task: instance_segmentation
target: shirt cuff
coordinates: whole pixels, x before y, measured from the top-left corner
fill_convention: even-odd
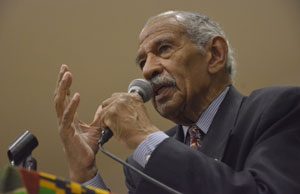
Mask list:
[[[164,140],[167,138],[169,138],[169,136],[164,133],[165,132],[159,131],[154,133],[153,133],[148,136],[137,148],[134,152],[133,155],[133,159],[143,167],[145,167],[153,151],[154,151],[158,144],[159,144]]]
[[[92,186],[97,188],[106,190],[110,190],[106,185],[103,180],[99,173],[99,171],[94,177],[86,182],[85,182],[81,185],[86,186]]]

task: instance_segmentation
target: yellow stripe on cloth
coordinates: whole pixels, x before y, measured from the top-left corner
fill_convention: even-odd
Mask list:
[[[56,194],[65,194],[67,193],[66,189],[68,189],[68,193],[77,194],[84,194],[88,192],[90,193],[101,194],[111,194],[110,192],[105,190],[96,188],[89,186],[86,187],[79,184],[79,183],[67,181],[60,179],[53,175],[47,173],[41,172],[39,173],[41,178],[40,181],[40,187],[46,188],[52,190],[56,192]]]
[[[88,186],[86,187],[95,192],[95,194],[110,194],[112,193],[106,190],[96,188],[91,186]]]
[[[55,183],[53,182],[51,182],[48,180],[41,179],[40,182],[40,188],[52,190],[53,191],[57,194],[63,194],[67,193],[65,191],[65,189],[57,187]]]
[[[43,172],[39,172],[39,174],[41,177],[53,180],[55,180],[57,177],[51,174],[50,174]]]
[[[77,194],[81,194],[83,191],[81,185],[77,183],[72,182],[70,183],[71,191],[72,193]]]

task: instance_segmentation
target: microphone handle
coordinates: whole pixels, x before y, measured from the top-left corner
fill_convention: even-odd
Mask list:
[[[101,133],[101,137],[99,141],[98,140],[98,145],[99,143],[102,147],[113,135],[113,133],[111,129],[107,128],[106,128],[104,129],[103,129]],[[133,89],[128,92],[130,93],[135,93],[139,94],[139,95],[143,100],[144,101],[145,101],[143,95],[143,94],[140,90],[136,89]]]

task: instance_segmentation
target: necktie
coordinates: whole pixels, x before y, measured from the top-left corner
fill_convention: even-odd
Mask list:
[[[192,149],[197,150],[201,147],[203,136],[204,138],[204,133],[195,125],[192,126],[188,128],[187,143]]]

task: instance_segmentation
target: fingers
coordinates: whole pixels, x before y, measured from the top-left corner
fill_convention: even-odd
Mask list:
[[[57,87],[54,99],[57,116],[59,119],[60,120],[64,111],[66,105],[68,100],[67,97],[69,94],[70,87],[72,83],[72,76],[70,72],[66,71],[63,75],[62,78],[59,78],[60,80],[58,87]]]
[[[88,125],[102,129],[109,128],[110,124],[111,123],[106,122],[106,120],[105,119],[108,113],[111,112],[110,107],[114,105],[114,100],[110,98],[111,99],[107,99],[105,103],[105,109],[102,104],[99,106],[94,116],[94,118],[92,122]]]
[[[95,126],[102,128],[102,129],[107,127],[113,129],[116,134],[120,134],[119,127],[117,127],[121,124],[117,121],[122,121],[123,123],[127,122],[125,118],[134,117],[136,117],[136,108],[137,104],[143,103],[139,96],[135,94],[121,93],[115,93],[109,98],[102,102],[101,106],[99,106],[94,117],[94,121],[90,125]],[[124,118],[119,118],[122,117]]]
[[[143,102],[143,101],[140,95],[136,93],[113,93],[111,97],[103,101],[101,105],[102,105],[102,108],[104,108],[109,105],[113,103],[115,102],[113,101],[126,102],[132,103],[134,101],[138,101]]]
[[[58,75],[56,86],[55,93],[54,91],[54,96],[56,96],[58,88],[63,77],[66,72],[69,72],[69,69],[67,65],[63,64],[62,63],[59,74]]]
[[[120,136],[121,134],[121,128],[125,128],[123,127],[119,127],[123,124],[120,123],[125,123],[129,121],[127,120],[133,119],[131,120],[136,121],[137,115],[137,109],[139,106],[138,104],[144,103],[143,102],[138,94],[131,93],[133,94],[123,93],[114,93],[111,97],[102,102],[102,103],[98,108],[96,112],[93,120],[90,124],[91,126],[98,127],[102,129],[106,128],[107,127],[112,129],[116,135],[116,136]]]
[[[98,108],[95,114],[93,122],[90,124],[93,126],[99,126],[103,129],[111,125],[107,124],[104,119],[108,113],[112,111],[111,109],[113,109],[110,107],[114,107],[116,103],[116,102],[120,100],[120,96],[122,96],[122,93],[114,93],[111,97],[103,101],[102,103]]]
[[[106,122],[106,119],[105,119],[110,112],[111,112],[111,108],[113,105],[113,103],[112,103],[108,105],[107,105],[104,109],[102,105],[98,107],[97,111],[96,112],[93,120],[91,124],[89,125],[96,127],[98,127],[102,129],[107,128],[109,128],[110,124]]]
[[[60,127],[60,132],[64,137],[66,134],[70,135],[74,134],[75,130],[71,125],[72,125],[76,112],[77,109],[80,101],[80,95],[77,93],[76,92],[68,105],[64,111],[61,120]]]
[[[60,70],[57,80],[57,87],[58,87],[62,79],[64,74],[65,74],[65,72],[69,71],[69,69],[67,65],[63,64],[62,63]]]
[[[136,92],[128,94],[132,96],[132,98],[134,98],[136,100],[141,102],[144,103],[143,98]]]
[[[102,107],[103,108],[109,105],[118,98],[120,98],[120,96],[124,93],[113,93],[111,97],[105,100],[101,103]]]
[[[116,93],[112,95],[112,97],[105,100],[102,103],[97,109],[93,120],[90,124],[90,126],[99,127],[103,129],[103,128],[107,127],[107,124],[106,126],[104,121],[103,123],[103,118],[105,115],[107,111],[107,110],[113,103],[116,99],[117,98],[117,94],[121,94],[120,93]]]

